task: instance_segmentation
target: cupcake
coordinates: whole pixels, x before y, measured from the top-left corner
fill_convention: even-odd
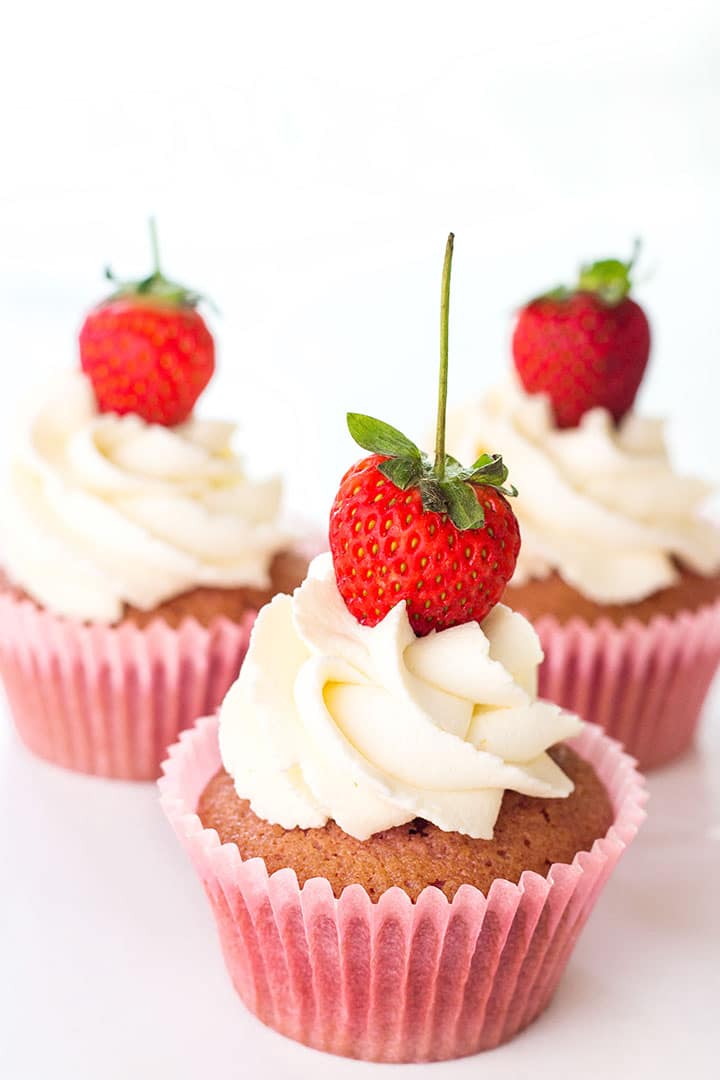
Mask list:
[[[125,285],[88,315],[80,335],[81,368],[65,373],[41,393],[19,425],[2,502],[0,597],[0,670],[17,728],[26,746],[43,758],[79,771],[120,778],[154,779],[167,746],[197,717],[215,709],[238,674],[256,611],[277,592],[295,588],[308,566],[279,521],[280,481],[252,482],[232,447],[233,424],[196,418],[192,408],[214,370],[214,341],[195,306],[197,298],[156,271],[142,283]]]
[[[662,421],[641,416],[632,407],[649,356],[650,330],[642,309],[628,296],[631,265],[610,260],[584,269],[576,291],[558,291],[534,301],[520,312],[513,339],[514,379],[451,416],[449,440],[455,454],[477,453],[484,445],[500,443],[513,462],[513,477],[520,492],[515,504],[524,544],[504,600],[533,621],[546,655],[540,675],[540,693],[608,730],[646,769],[668,762],[683,752],[693,740],[703,703],[720,661],[720,531],[703,512],[711,490],[704,482],[676,473],[667,454]]]
[[[400,432],[369,417],[349,414],[350,432],[369,454],[344,476],[330,515],[330,553],[318,556],[294,595],[278,595],[258,616],[241,674],[216,717],[204,718],[172,748],[160,783],[164,808],[201,877],[214,912],[229,973],[242,1000],[265,1024],[310,1046],[350,1057],[379,1061],[441,1061],[496,1046],[533,1021],[550,1001],[578,934],[610,870],[642,820],[642,785],[630,759],[604,733],[535,695],[541,648],[529,621],[497,601],[514,569],[520,544],[501,457],[488,455],[466,471],[443,450],[450,237],[444,275],[443,368],[437,457],[432,463]]]

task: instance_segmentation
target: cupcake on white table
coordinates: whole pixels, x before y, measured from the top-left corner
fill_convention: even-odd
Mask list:
[[[450,238],[443,277],[443,357],[436,457],[432,462],[398,430],[364,415],[350,414],[348,427],[369,455],[346,471],[328,521],[331,554],[320,555],[293,596],[278,596],[258,615],[247,659],[217,718],[204,718],[172,748],[161,785],[163,806],[203,881],[217,924],[230,976],[243,1001],[261,1020],[290,1037],[325,1051],[378,1061],[444,1060],[496,1046],[529,1024],[550,1001],[581,927],[610,871],[642,820],[642,784],[629,758],[599,730],[536,696],[540,645],[528,621],[497,602],[516,564],[520,538],[501,457],[492,454],[464,470],[444,450]]]
[[[449,443],[454,454],[476,453],[488,443],[502,445],[512,457],[519,495],[516,504],[524,545],[505,600],[533,620],[547,654],[540,676],[541,693],[607,728],[648,768],[678,756],[691,742],[707,692],[720,660],[720,532],[704,512],[711,491],[706,483],[676,471],[667,453],[662,421],[640,415],[633,406],[650,351],[650,330],[644,311],[629,297],[631,265],[610,260],[584,269],[576,290],[557,290],[530,303],[520,312],[513,338],[514,378],[451,415]]]
[[[196,717],[216,707],[238,673],[256,611],[277,592],[293,588],[303,577],[308,559],[294,550],[292,536],[281,523],[281,486],[278,479],[253,483],[233,448],[234,424],[194,417],[194,404],[214,372],[214,343],[191,292],[168,281],[157,268],[147,280],[122,286],[88,315],[80,335],[80,364],[43,389],[18,426],[2,498],[0,604],[0,669],[18,731],[29,748],[45,759],[80,771],[125,778],[153,779],[167,747]]]

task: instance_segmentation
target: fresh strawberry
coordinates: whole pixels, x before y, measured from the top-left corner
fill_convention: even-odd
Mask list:
[[[618,422],[631,408],[642,379],[650,352],[650,326],[642,308],[629,297],[635,255],[627,264],[616,260],[604,260],[582,268],[577,287],[573,290],[559,288],[532,301],[520,311],[512,339],[512,349],[516,369],[526,391],[549,395],[558,427],[575,427],[587,411],[598,406],[606,408]]]
[[[121,284],[117,291],[88,314],[79,336],[81,366],[92,382],[100,411],[122,414],[134,413],[151,423],[173,426],[186,420],[214,371],[214,341],[196,307],[201,298],[195,293],[165,278],[159,268],[154,228],[152,232],[155,267],[152,274],[142,281]]]
[[[362,414],[348,413],[348,426],[352,437],[372,454],[351,467],[342,480],[330,514],[329,540],[338,587],[347,607],[361,625],[376,626],[398,602],[405,601],[411,624],[417,636],[466,622],[482,620],[500,598],[513,573],[520,547],[518,522],[505,496],[517,493],[502,486],[509,475],[500,455],[484,455],[468,470],[444,452],[447,379],[448,298],[453,237],[448,240],[443,278],[440,392],[435,460],[431,462],[410,439],[391,426]]]
[[[481,527],[459,528],[448,512],[436,512],[423,506],[423,487],[426,495],[432,469],[424,461],[425,480],[417,480],[417,486],[399,487],[383,472],[383,465],[396,465],[403,459],[374,454],[355,464],[344,476],[331,511],[329,539],[339,591],[357,622],[374,627],[399,602],[405,599],[411,624],[418,636],[461,623],[483,619],[500,598],[514,570],[520,546],[518,523],[505,497],[491,486],[465,482],[464,487],[485,519]]]

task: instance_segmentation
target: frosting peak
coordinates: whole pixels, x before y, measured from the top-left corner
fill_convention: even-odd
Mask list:
[[[2,553],[9,576],[39,602],[61,615],[112,624],[120,619],[127,603],[147,611],[165,600],[201,584],[222,587],[267,585],[270,560],[286,538],[275,523],[280,499],[280,482],[250,483],[230,444],[235,428],[227,423],[192,419],[174,429],[149,423],[134,415],[99,414],[90,381],[80,372],[67,374],[54,385],[41,406],[22,427],[12,459],[9,484],[2,503]]]
[[[541,797],[567,797],[573,784],[544,751],[555,743],[580,731],[580,721],[552,704],[536,700],[537,668],[542,656],[537,637],[525,618],[498,604],[482,624],[470,623],[415,638],[402,602],[375,627],[360,626],[348,611],[337,589],[330,555],[315,558],[307,578],[293,596],[279,595],[259,614],[240,677],[222,705],[219,740],[225,767],[233,777],[239,797],[249,799],[257,816],[288,829],[322,827],[331,817],[346,832],[360,839],[420,816],[447,831],[458,831],[473,837],[491,838],[505,788]]]
[[[712,490],[704,481],[675,474],[665,447],[663,422],[630,413],[616,426],[607,410],[597,408],[585,414],[577,428],[557,429],[548,399],[541,395],[527,395],[515,382],[495,389],[482,402],[454,412],[449,421],[449,440],[453,453],[469,455],[488,445],[500,445],[511,464],[519,494],[514,506],[524,538],[512,584],[521,584],[533,577],[544,577],[555,571],[590,600],[600,603],[630,603],[676,583],[678,577],[675,560],[698,573],[709,575],[720,571],[720,531],[701,516],[701,509]]]

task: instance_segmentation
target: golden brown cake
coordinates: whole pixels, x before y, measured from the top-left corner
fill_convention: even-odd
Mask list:
[[[568,799],[542,799],[506,790],[492,840],[473,839],[455,832],[445,832],[421,819],[377,833],[364,842],[347,835],[331,820],[324,828],[287,830],[256,817],[247,801],[237,797],[231,776],[223,769],[212,778],[201,795],[196,811],[205,827],[216,830],[222,842],[236,843],[243,859],[261,857],[270,872],[291,866],[302,885],[312,877],[327,877],[337,897],[349,884],[360,883],[374,901],[391,886],[401,887],[414,901],[426,886],[437,886],[451,900],[462,883],[474,885],[486,894],[497,877],[516,883],[525,869],[545,875],[552,863],[570,863],[578,851],[589,850],[596,839],[605,835],[614,817],[608,794],[591,766],[566,745],[559,745],[549,753],[576,785]]]
[[[676,585],[662,590],[634,603],[600,604],[589,599],[562,579],[557,572],[543,579],[533,579],[521,585],[507,587],[502,601],[522,613],[532,621],[551,614],[562,624],[578,617],[591,625],[604,618],[621,627],[630,618],[646,624],[659,615],[671,617],[682,611],[697,611],[720,599],[720,575],[705,577],[678,566],[680,579]]]
[[[173,628],[177,628],[185,618],[194,618],[203,626],[208,627],[216,617],[224,617],[239,624],[246,612],[258,610],[278,593],[290,593],[301,583],[307,571],[308,561],[306,557],[294,551],[282,551],[273,557],[270,567],[271,583],[264,589],[245,587],[225,588],[199,587],[176,596],[147,611],[127,605],[122,621],[130,621],[142,629],[156,619],[160,619]],[[31,600],[28,594],[14,585],[4,572],[0,570],[0,593],[9,593],[17,599]]]
[[[185,617],[193,617],[205,627],[216,617],[223,616],[238,623],[248,610],[258,610],[278,593],[291,593],[303,580],[307,571],[308,561],[305,556],[291,551],[282,551],[273,557],[270,567],[271,584],[263,589],[248,587],[224,588],[199,587],[169,600],[148,612],[128,607],[124,616],[140,626],[145,626],[155,618],[159,617],[176,628]]]

